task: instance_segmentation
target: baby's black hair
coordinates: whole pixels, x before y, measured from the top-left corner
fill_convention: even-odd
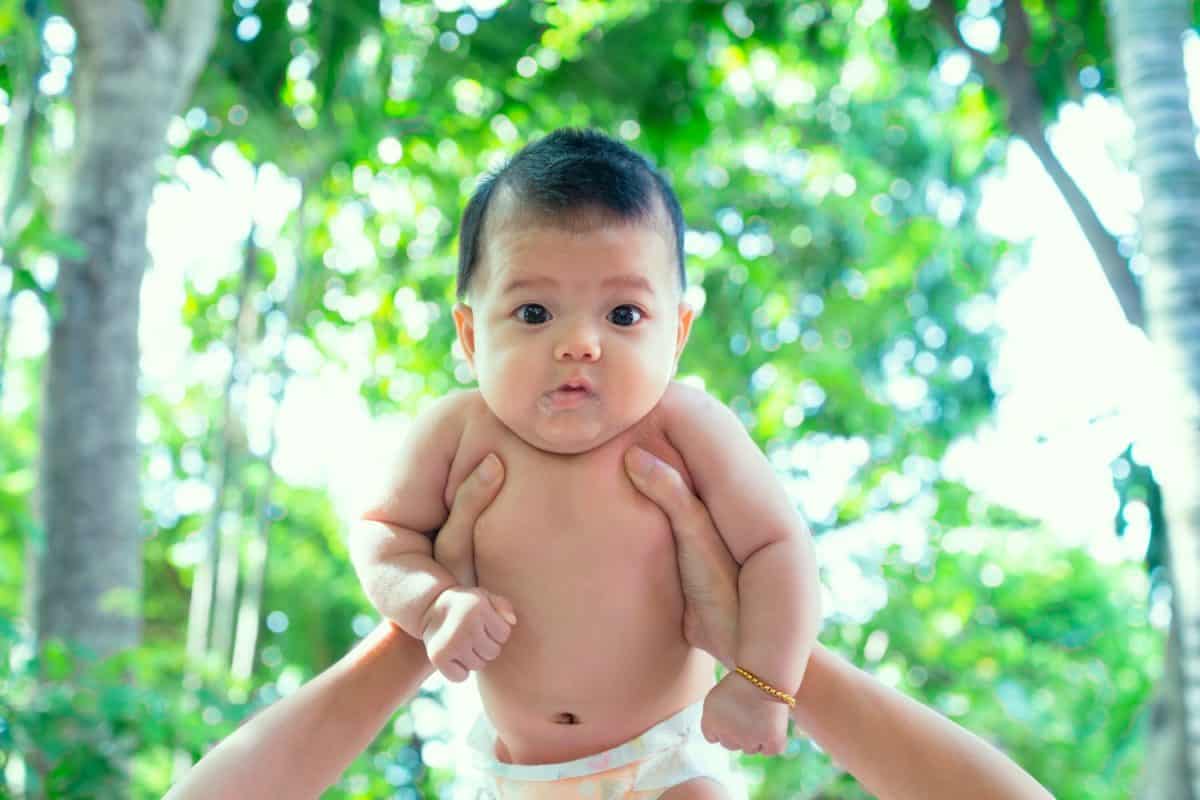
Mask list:
[[[687,284],[684,262],[684,222],[680,204],[669,182],[642,156],[624,144],[598,131],[562,128],[526,146],[497,171],[485,175],[467,204],[461,222],[456,296],[465,297],[480,256],[485,220],[490,203],[503,189],[511,193],[519,213],[531,213],[535,219],[569,227],[596,223],[597,213],[601,223],[651,221],[659,213],[655,198],[657,193],[671,225],[681,288]]]

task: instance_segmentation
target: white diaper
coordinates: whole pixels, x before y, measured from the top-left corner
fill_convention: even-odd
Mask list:
[[[465,795],[475,800],[653,800],[672,787],[695,778],[710,777],[727,787],[729,782],[729,753],[720,746],[707,742],[700,731],[701,701],[662,721],[632,740],[602,753],[564,763],[533,765],[502,764],[495,756],[497,733],[484,714],[480,716],[466,740],[471,762],[464,774],[473,790]]]

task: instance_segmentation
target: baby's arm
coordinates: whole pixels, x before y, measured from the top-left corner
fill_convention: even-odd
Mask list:
[[[424,640],[430,660],[450,680],[463,680],[468,670],[478,669],[497,656],[515,618],[507,601],[478,589],[461,587],[452,574],[434,560],[432,535],[448,517],[444,492],[451,464],[461,437],[469,395],[460,393],[439,400],[416,419],[399,455],[386,494],[366,511],[350,531],[349,545],[351,557],[366,594],[377,610],[412,637]]]
[[[773,469],[732,411],[704,392],[681,384],[673,384],[663,402],[665,432],[692,476],[697,494],[709,511],[733,557],[740,564],[738,636],[734,657],[736,666],[744,668],[772,686],[787,692],[799,685],[821,623],[819,581],[811,538]],[[753,717],[761,720],[762,704],[776,702],[738,674],[731,674],[717,690],[725,701],[759,706]],[[720,730],[712,732],[727,746],[737,749],[761,747],[764,752],[777,752],[783,748],[786,707],[773,708],[772,732],[764,741],[740,741],[736,730],[725,730],[733,737],[728,742]],[[749,716],[744,725],[753,727]],[[724,728],[738,727],[735,721]]]

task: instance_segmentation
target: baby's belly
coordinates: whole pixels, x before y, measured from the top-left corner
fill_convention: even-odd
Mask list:
[[[520,470],[512,463],[501,494],[478,522],[475,537],[479,584],[512,600],[519,619],[500,656],[478,675],[479,688],[488,713],[508,753],[500,753],[515,763],[553,763],[593,754],[625,742],[676,711],[702,698],[713,681],[713,660],[686,645],[682,632],[683,604],[671,531],[663,513],[614,472],[611,480],[572,481],[568,470],[547,482],[546,473]]]

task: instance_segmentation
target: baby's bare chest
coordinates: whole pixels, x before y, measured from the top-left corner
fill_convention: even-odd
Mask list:
[[[584,455],[564,456],[538,451],[498,424],[478,425],[463,438],[454,472],[465,472],[488,452],[496,452],[505,466],[504,484],[493,502],[478,519],[475,530],[475,560],[481,584],[517,586],[536,575],[539,584],[567,581],[578,590],[594,578],[598,590],[607,583],[661,578],[675,570],[674,543],[665,512],[636,489],[624,470],[624,454],[631,445],[643,446],[687,475],[681,457],[653,424],[643,425]],[[451,473],[452,488],[462,476]]]

